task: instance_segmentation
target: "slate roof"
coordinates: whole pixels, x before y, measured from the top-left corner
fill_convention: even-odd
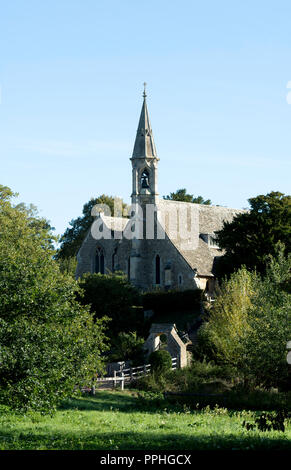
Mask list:
[[[223,253],[220,249],[209,246],[207,238],[202,235],[210,235],[222,228],[224,221],[231,221],[235,215],[246,211],[243,210],[232,209],[219,206],[211,206],[200,204],[187,203],[175,201],[159,200],[158,205],[158,209],[163,218],[161,224],[166,235],[184,258],[191,268],[197,271],[197,276],[202,276],[213,277],[215,273],[215,265],[217,260]],[[187,223],[190,219],[190,210],[196,210],[198,226],[194,227],[189,233],[188,240],[181,236],[182,231],[178,231],[173,235],[171,229],[169,216],[177,214],[180,209],[188,210],[188,216]],[[110,230],[124,231],[130,219],[119,217],[114,217],[106,216],[101,212],[102,220]],[[194,249],[191,248],[195,239]]]
[[[169,227],[167,218],[165,216],[165,231],[173,244],[191,267],[197,271],[197,275],[202,276],[208,276],[212,277],[215,273],[215,265],[218,257],[223,254],[222,250],[209,246],[208,241],[202,238],[200,234],[206,234],[210,235],[222,228],[224,221],[229,221],[233,220],[234,216],[239,213],[246,212],[243,210],[232,209],[219,206],[212,206],[174,201],[160,200],[158,206],[160,211],[169,214],[177,212],[180,208],[187,209],[195,209],[198,213],[199,227],[193,227],[193,232],[190,232],[189,241],[189,247],[187,247],[187,240],[181,238],[179,233],[174,238]],[[193,250],[191,247],[194,237],[196,237],[196,243]],[[189,222],[190,214],[189,210],[187,222]]]

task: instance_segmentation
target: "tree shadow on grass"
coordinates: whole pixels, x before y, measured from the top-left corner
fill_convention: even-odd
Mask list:
[[[250,403],[246,399],[244,403],[239,399],[226,401],[224,396],[207,396],[202,394],[198,397],[189,396],[175,397],[170,396],[165,398],[160,394],[145,395],[141,394],[137,391],[125,392],[115,391],[111,392],[107,391],[97,391],[95,396],[86,395],[79,397],[73,397],[64,401],[59,408],[61,410],[101,411],[118,411],[126,413],[139,412],[154,413],[161,412],[166,409],[168,413],[181,412],[185,411],[185,407],[193,413],[203,410],[206,407],[214,408],[218,407],[227,408],[229,416],[231,416],[242,410],[251,410],[255,413],[259,410],[268,410],[285,409],[284,407],[272,406],[267,407],[268,403]]]
[[[18,450],[110,450],[140,450],[153,451],[158,450],[162,451],[169,450],[173,451],[198,450],[258,450],[269,451],[280,450],[291,451],[291,441],[285,438],[280,434],[276,437],[266,437],[247,435],[238,436],[233,434],[223,435],[216,434],[216,435],[198,433],[180,434],[182,433],[161,434],[156,431],[151,433],[149,432],[142,433],[138,432],[110,432],[106,433],[93,431],[80,432],[55,432],[53,435],[47,434],[40,430],[33,433],[27,430],[18,428],[18,432],[8,431],[0,433],[0,448],[7,450],[13,449]]]
[[[86,396],[68,399],[63,402],[60,407],[61,410],[71,410],[76,409],[84,411],[106,411],[117,410],[125,412],[131,412],[137,409],[137,402],[138,398],[134,395],[122,394],[112,392],[104,391],[105,392],[99,391],[93,396]]]

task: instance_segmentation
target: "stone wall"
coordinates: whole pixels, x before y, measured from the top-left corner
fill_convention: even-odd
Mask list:
[[[97,247],[102,248],[104,255],[105,273],[109,273],[115,270],[120,270],[127,274],[130,273],[130,279],[133,284],[144,290],[152,290],[156,288],[165,289],[178,289],[205,288],[207,281],[214,277],[214,264],[217,258],[223,254],[220,250],[210,245],[207,234],[212,234],[221,228],[224,220],[232,220],[235,214],[242,212],[222,207],[201,205],[161,200],[158,204],[158,209],[165,214],[163,227],[160,220],[155,219],[154,239],[146,239],[146,228],[143,224],[143,238],[130,240],[123,236],[121,231],[111,239],[94,239],[89,229],[78,255],[78,262],[76,274],[77,278],[87,272],[95,272],[95,258]],[[173,239],[169,229],[169,221],[182,206],[194,210],[198,215],[197,223],[198,227],[193,227],[193,231],[189,233],[189,243],[195,242],[195,248],[189,250],[178,229],[177,238]],[[122,223],[123,229],[132,223],[128,220],[101,216],[99,221],[104,223],[109,234],[114,223]],[[160,283],[156,284],[156,258],[158,254],[160,261]],[[187,214],[187,224],[191,227],[189,218],[190,210]],[[112,258],[115,252],[115,264],[113,267]],[[159,239],[156,233],[163,234],[163,238]]]

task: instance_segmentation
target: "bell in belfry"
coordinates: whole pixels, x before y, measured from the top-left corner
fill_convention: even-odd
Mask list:
[[[141,182],[142,183],[141,186],[142,188],[147,189],[149,188],[149,175],[147,171],[146,170],[142,173]]]

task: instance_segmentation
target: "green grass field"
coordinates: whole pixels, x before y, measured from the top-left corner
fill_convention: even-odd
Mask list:
[[[94,450],[197,450],[213,449],[262,450],[291,450],[291,425],[289,421],[285,432],[275,431],[262,432],[256,431],[248,431],[241,425],[244,420],[250,422],[254,420],[255,412],[245,411],[236,412],[221,408],[190,411],[187,407],[178,411],[161,406],[151,408],[150,402],[145,407],[135,391],[98,391],[95,397],[82,397],[66,401],[60,409],[51,417],[32,412],[24,415],[8,412],[3,406],[0,410],[0,450],[20,449],[43,450],[47,449]]]

